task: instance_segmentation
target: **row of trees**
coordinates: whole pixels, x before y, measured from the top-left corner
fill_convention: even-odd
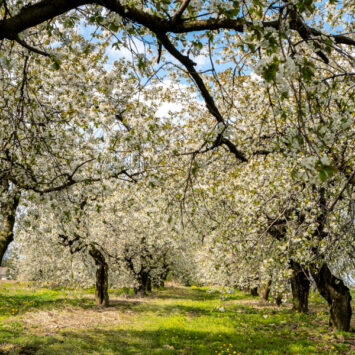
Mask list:
[[[191,264],[192,255],[181,235],[172,230],[165,214],[160,211],[165,208],[157,191],[152,190],[149,194],[136,186],[121,186],[114,183],[114,193],[105,197],[96,195],[95,200],[91,199],[84,190],[78,191],[78,186],[72,191],[70,200],[65,193],[49,197],[47,201],[40,204],[31,202],[23,216],[18,219],[19,231],[16,238],[17,246],[13,253],[12,264],[18,278],[42,281],[50,281],[59,284],[91,286],[93,277],[96,279],[96,303],[108,305],[108,285],[118,287],[129,286],[134,288],[136,294],[145,295],[153,286],[162,286],[170,271],[187,280],[192,270]],[[29,222],[29,214],[36,214],[38,217],[35,224]],[[57,207],[52,208],[54,200]],[[52,260],[59,260],[55,264]]]
[[[1,192],[1,257],[13,238],[16,215],[21,216],[18,227],[22,255],[32,256],[38,239],[43,241],[42,247],[60,242],[67,251],[64,258],[58,246],[56,258],[64,265],[78,253],[91,257],[97,266],[97,300],[107,304],[108,268],[128,274],[140,293],[149,288],[150,282],[160,283],[172,267],[186,275],[194,268],[207,280],[210,274],[218,275],[218,282],[231,285],[247,283],[270,283],[279,293],[289,279],[296,310],[306,311],[310,280],[314,280],[320,293],[329,303],[331,324],[338,329],[349,330],[351,317],[350,292],[340,277],[353,269],[354,204],[353,200],[354,84],[352,49],[355,44],[349,19],[352,9],[350,4],[302,2],[238,1],[209,2],[139,1],[44,1],[36,3],[2,1],[0,19],[2,107],[0,166]],[[130,48],[132,62],[121,60],[109,65],[105,54],[109,46]],[[181,103],[179,111],[157,114],[162,102]],[[90,40],[79,34],[83,23],[94,26]],[[193,60],[203,55],[211,61],[207,68],[199,68]],[[53,266],[53,272],[60,273],[60,268]]]

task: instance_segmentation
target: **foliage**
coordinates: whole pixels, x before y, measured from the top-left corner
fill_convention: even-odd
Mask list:
[[[293,275],[291,264],[296,261],[314,279],[331,306],[335,301],[328,290],[340,287],[350,316],[349,292],[340,279],[330,277],[321,285],[322,271],[330,269],[340,277],[353,272],[354,201],[354,116],[352,8],[350,2],[337,2],[203,1],[61,1],[45,0],[34,4],[26,1],[3,1],[0,6],[1,74],[3,118],[0,123],[2,207],[3,250],[12,238],[17,205],[11,201],[22,191],[18,239],[23,247],[17,259],[28,253],[39,266],[44,258],[34,258],[37,233],[41,236],[44,254],[59,258],[60,247],[50,248],[58,236],[63,236],[70,249],[61,261],[63,268],[47,267],[47,275],[67,276],[69,253],[84,252],[95,246],[136,282],[148,270],[152,279],[159,279],[164,263],[184,274],[196,269],[203,280],[210,280],[212,273],[217,276],[216,284],[242,285],[271,279],[275,294],[284,291]],[[133,60],[110,63],[106,57],[109,47],[128,50]],[[157,110],[165,103],[178,103],[180,109],[159,115]],[[210,61],[205,67],[196,63],[201,57]]]

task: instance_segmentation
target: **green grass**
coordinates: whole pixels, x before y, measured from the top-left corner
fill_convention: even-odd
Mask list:
[[[278,307],[258,304],[258,298],[236,291],[224,304],[225,312],[218,311],[216,307],[221,305],[218,293],[208,292],[207,288],[185,287],[169,288],[153,292],[150,296],[143,299],[134,299],[130,290],[111,290],[112,305],[106,309],[95,306],[92,297],[86,291],[62,290],[51,290],[18,283],[0,283],[0,353],[17,354],[168,354],[355,354],[354,347],[355,340],[353,333],[332,332],[327,326],[328,318],[327,309],[320,298],[316,295],[311,296],[311,307],[318,310],[307,315],[292,312],[288,306]],[[96,322],[101,317],[109,319],[101,323]]]

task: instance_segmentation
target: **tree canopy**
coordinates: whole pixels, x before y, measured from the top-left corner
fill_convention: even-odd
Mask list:
[[[167,269],[175,268],[187,275],[185,265],[196,271],[194,275],[209,280],[211,274],[218,275],[219,283],[260,285],[262,281],[272,282],[276,295],[290,279],[296,308],[307,300],[310,277],[329,304],[331,324],[338,329],[349,329],[351,316],[350,293],[341,278],[352,271],[354,224],[354,57],[353,9],[351,2],[281,1],[59,1],[2,1],[0,16],[1,120],[0,124],[1,248],[2,255],[13,238],[16,214],[23,213],[22,226],[33,234],[50,235],[43,249],[59,241],[70,253],[85,252],[92,256],[98,269],[97,275],[107,287],[107,268],[112,268],[114,259],[138,284],[163,280]],[[123,49],[129,50],[131,60],[108,56],[110,49],[119,53]],[[31,238],[24,238],[22,253],[32,253]],[[51,227],[46,226],[45,211],[50,211]],[[158,112],[164,104],[170,106],[167,112]],[[203,64],[197,62],[200,57],[207,61]]]

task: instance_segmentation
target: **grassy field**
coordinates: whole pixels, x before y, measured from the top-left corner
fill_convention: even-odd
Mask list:
[[[139,299],[129,294],[111,292],[111,306],[105,309],[94,305],[92,295],[79,291],[43,289],[26,284],[3,282],[0,285],[0,353],[9,354],[194,354],[355,354],[355,338],[354,333],[331,332],[327,326],[328,318],[326,307],[319,297],[315,295],[311,298],[311,313],[307,315],[292,312],[289,305],[278,308],[272,305],[260,303],[258,298],[237,291],[222,305],[217,292],[210,292],[205,288],[173,287],[154,292],[148,297]],[[219,310],[223,305],[224,311]]]

